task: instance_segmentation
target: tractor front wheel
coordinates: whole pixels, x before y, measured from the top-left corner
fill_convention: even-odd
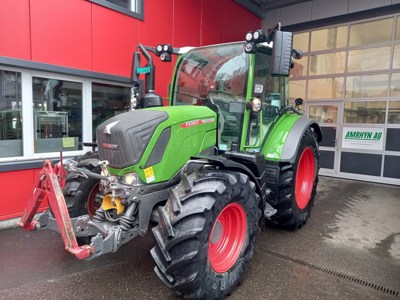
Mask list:
[[[66,180],[66,184],[63,191],[64,197],[69,211],[70,217],[77,217],[88,213],[91,218],[92,217],[101,204],[98,199],[99,185],[100,180],[90,177],[86,178],[75,173],[69,173]],[[98,153],[89,152],[84,155],[76,158],[78,162],[77,167],[86,169],[92,172],[99,174],[101,173],[101,168],[98,162],[99,160]]]
[[[255,191],[255,185],[246,175],[235,172],[208,170],[203,170],[184,177],[178,186],[170,190],[170,196],[165,206],[158,209],[160,221],[157,227],[153,228],[153,232],[156,242],[155,246],[151,251],[152,256],[156,263],[155,271],[162,281],[180,297],[193,299],[219,299],[230,293],[242,279],[245,272],[248,268],[254,251],[256,236],[259,231],[259,219],[261,215],[259,208],[260,197]]]
[[[307,221],[310,216],[312,207],[314,203],[318,181],[319,161],[317,138],[315,133],[310,128],[305,131],[302,137],[296,156],[294,163],[281,163],[280,168],[278,187],[272,195],[271,199],[271,203],[277,210],[277,214],[273,216],[270,221],[274,224],[288,229],[295,230],[301,228]]]

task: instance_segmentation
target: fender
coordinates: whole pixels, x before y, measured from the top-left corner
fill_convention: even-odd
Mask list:
[[[317,134],[317,140],[319,143],[322,139],[322,134],[319,125],[313,120],[307,117],[291,113],[285,113],[276,123],[272,125],[271,131],[267,135],[267,140],[262,149],[262,153],[267,161],[282,162],[294,162],[295,156],[302,136],[307,129],[311,127],[313,131]]]
[[[196,165],[200,165],[209,164],[217,166],[222,169],[235,171],[243,173],[247,175],[256,185],[256,189],[264,203],[265,200],[269,192],[266,191],[265,178],[265,160],[263,156],[259,154],[249,154],[241,152],[227,152],[223,155],[227,157],[217,156],[201,156],[191,157],[191,160],[187,162],[187,163],[183,169],[183,173],[192,168],[196,168]]]
[[[321,130],[318,124],[313,120],[307,117],[302,117],[297,120],[289,132],[286,139],[281,155],[281,161],[287,162],[294,163],[295,157],[299,147],[301,139],[307,128],[311,128],[312,131],[316,133],[317,137],[317,141],[318,143],[322,141],[322,135]]]

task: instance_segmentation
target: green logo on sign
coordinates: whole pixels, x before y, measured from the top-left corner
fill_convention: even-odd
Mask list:
[[[137,74],[145,74],[150,73],[150,67],[144,67],[140,68],[137,68]]]
[[[382,135],[382,133],[380,132],[374,132],[376,133],[365,131],[348,131],[345,137],[345,139],[362,140],[374,140],[378,141],[381,139]]]

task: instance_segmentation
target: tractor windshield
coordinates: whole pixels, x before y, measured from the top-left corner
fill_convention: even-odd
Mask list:
[[[239,143],[241,134],[245,104],[246,86],[249,66],[249,56],[244,51],[244,43],[233,43],[196,48],[190,51],[183,57],[178,67],[173,96],[173,101],[174,105],[205,105],[207,101],[216,104],[219,110],[220,121],[225,124],[220,124],[219,141],[219,146],[221,150],[229,150],[232,143]]]

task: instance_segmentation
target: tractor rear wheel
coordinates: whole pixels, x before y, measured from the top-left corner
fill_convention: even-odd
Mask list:
[[[295,230],[301,228],[307,221],[310,216],[312,207],[314,203],[318,181],[319,161],[317,138],[314,132],[309,127],[302,136],[294,164],[281,163],[277,193],[272,195],[271,204],[277,209],[277,213],[271,218],[272,223],[291,230]]]
[[[183,298],[198,299],[219,299],[230,293],[241,281],[245,272],[248,268],[254,251],[256,236],[259,231],[259,221],[261,214],[259,207],[260,196],[255,192],[255,185],[246,175],[236,172],[209,170],[203,170],[183,177],[181,183],[176,187],[170,190],[170,196],[165,206],[158,209],[160,220],[159,225],[152,229],[156,242],[155,247],[151,250],[151,254],[156,263],[155,272],[164,283],[177,294]]]
[[[70,217],[77,217],[88,213],[91,218],[101,203],[98,200],[99,184],[100,180],[93,178],[87,178],[79,176],[75,173],[69,173],[66,180],[66,184],[63,191],[64,197],[69,211]],[[100,174],[101,168],[98,163],[99,159],[98,153],[89,152],[74,159],[78,161],[77,167],[83,168],[95,173]]]

